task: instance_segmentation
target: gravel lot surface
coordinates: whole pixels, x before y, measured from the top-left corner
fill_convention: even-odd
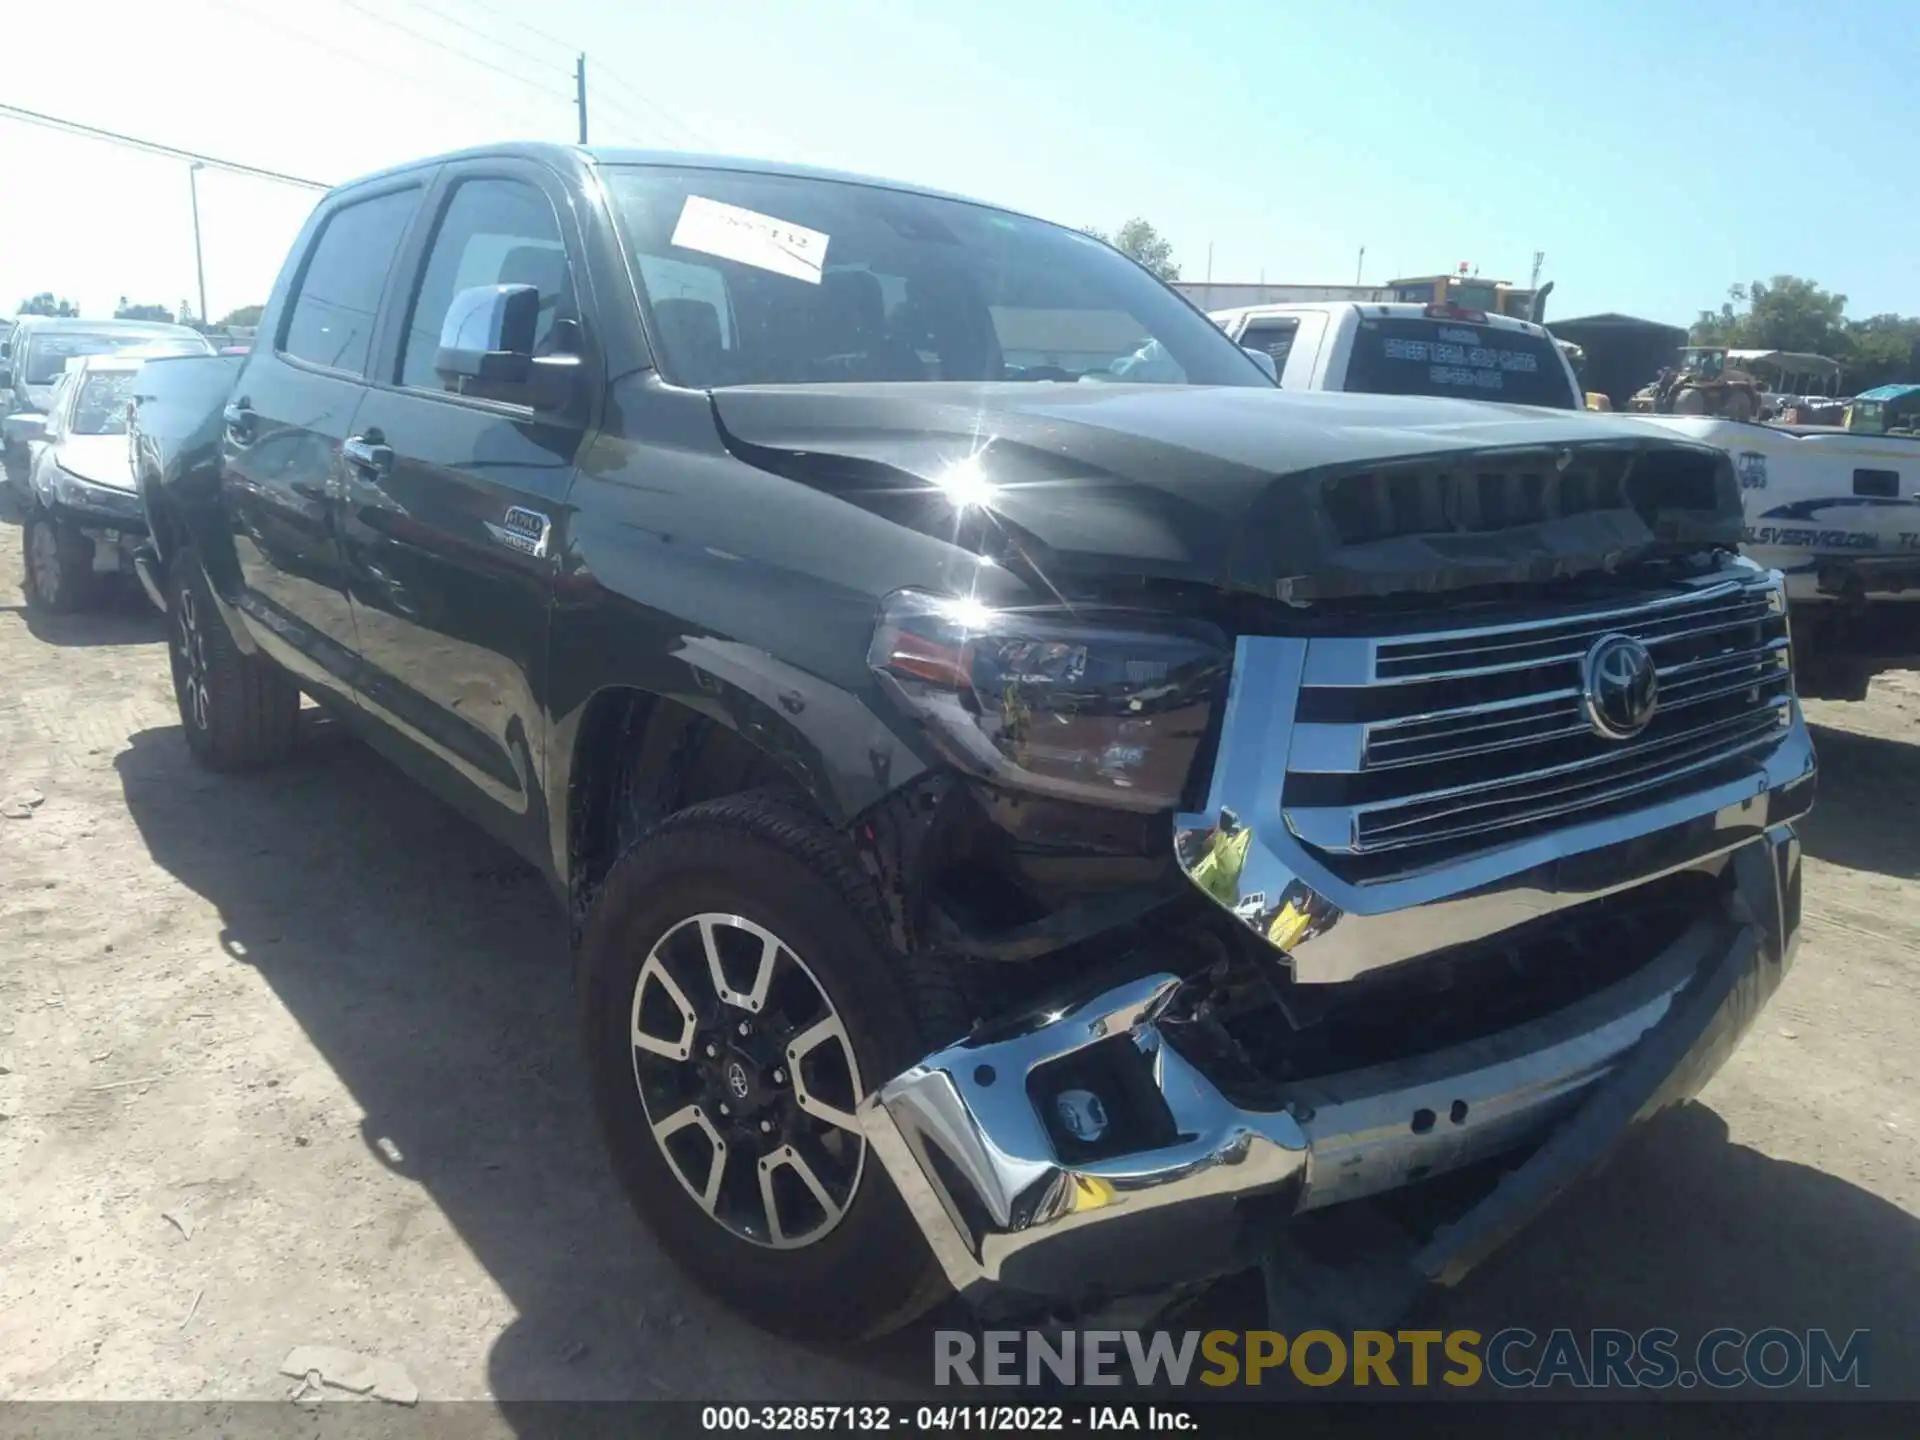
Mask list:
[[[925,1328],[855,1358],[818,1353],[755,1332],[694,1292],[633,1219],[602,1160],[584,1100],[559,913],[531,871],[318,716],[293,763],[265,777],[215,778],[191,766],[173,708],[161,622],[135,593],[105,614],[42,620],[21,607],[10,526],[0,537],[0,993],[0,1399],[285,1399],[298,1384],[279,1371],[294,1346],[332,1346],[397,1362],[424,1398],[909,1398],[932,1374]],[[1795,971],[1743,1048],[1697,1104],[1663,1118],[1612,1167],[1441,1303],[1435,1325],[1622,1326],[1872,1329],[1875,1393],[1920,1392],[1920,1092],[1914,1039],[1920,1004],[1920,674],[1884,677],[1865,705],[1811,705],[1823,768],[1821,805],[1806,828],[1808,924]]]

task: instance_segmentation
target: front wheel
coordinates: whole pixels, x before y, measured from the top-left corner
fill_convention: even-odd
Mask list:
[[[98,579],[93,568],[93,542],[67,521],[36,504],[27,512],[22,529],[25,598],[31,608],[56,613],[70,613],[89,607],[99,591]]]
[[[764,795],[701,804],[669,819],[617,861],[593,903],[582,941],[586,1036],[596,1107],[617,1174],[667,1253],[749,1318],[776,1331],[844,1341],[902,1326],[941,1297],[946,1285],[909,1212],[865,1140],[855,1113],[865,1094],[924,1054],[923,1025],[902,990],[869,884],[842,852],[838,836]]]
[[[212,770],[234,771],[258,768],[282,759],[295,745],[301,693],[290,677],[269,662],[241,651],[222,617],[196,551],[184,546],[172,559],[168,587],[168,622],[172,675],[178,708],[189,749],[197,760]]]

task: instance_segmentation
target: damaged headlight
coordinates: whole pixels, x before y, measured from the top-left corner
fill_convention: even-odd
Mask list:
[[[79,476],[56,464],[54,468],[52,487],[58,501],[69,506],[100,511],[116,515],[131,515],[139,512],[139,497],[133,493],[102,485]]]
[[[1224,636],[1209,626],[1131,612],[994,610],[974,602],[903,590],[885,601],[868,663],[901,705],[926,724],[955,762],[974,773],[1027,791],[1106,806],[1148,811],[1172,808],[1182,802],[1230,670],[1230,649]]]

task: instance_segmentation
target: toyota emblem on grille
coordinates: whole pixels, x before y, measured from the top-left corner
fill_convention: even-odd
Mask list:
[[[1625,740],[1643,731],[1652,719],[1658,706],[1657,666],[1644,644],[1631,636],[1616,634],[1603,637],[1589,649],[1582,663],[1582,707],[1588,723],[1597,734],[1611,740]]]

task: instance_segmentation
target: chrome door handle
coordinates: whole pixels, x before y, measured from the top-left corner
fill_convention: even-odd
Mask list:
[[[341,444],[341,455],[348,463],[381,475],[392,472],[394,460],[394,450],[374,436],[362,435],[347,438]]]
[[[229,436],[237,443],[243,445],[251,443],[256,414],[244,398],[224,406],[222,415]]]

